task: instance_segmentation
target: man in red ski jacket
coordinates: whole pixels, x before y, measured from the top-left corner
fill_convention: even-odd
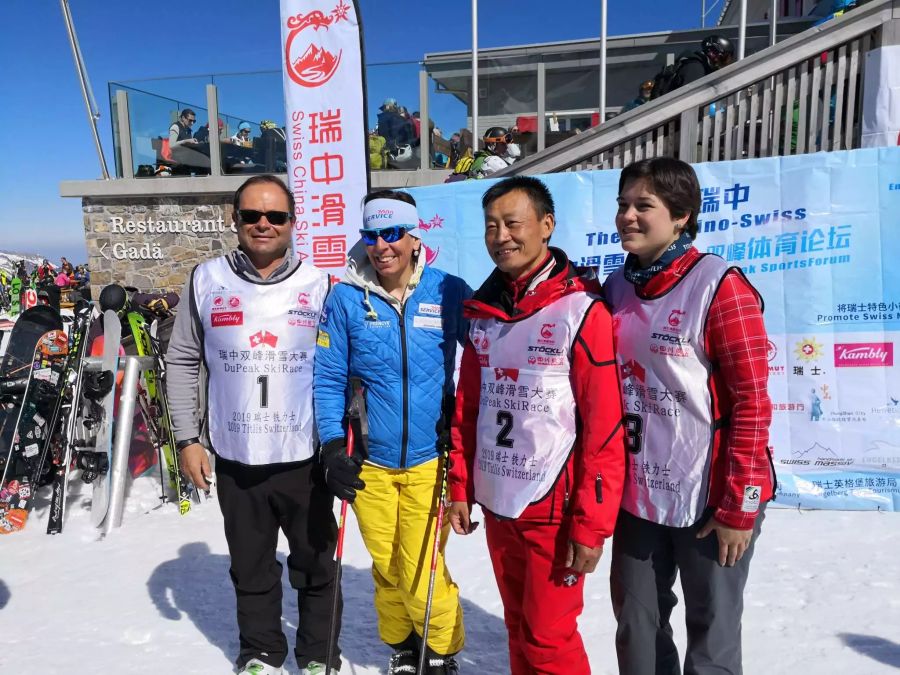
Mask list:
[[[511,674],[585,674],[591,672],[576,621],[583,608],[583,575],[594,571],[607,538],[613,533],[623,485],[625,459],[620,384],[614,356],[611,315],[599,294],[599,282],[580,275],[562,251],[548,246],[555,224],[553,199],[543,182],[530,177],[513,177],[495,184],[483,196],[486,247],[497,267],[465,307],[471,330],[463,354],[452,435],[453,445],[449,483],[451,525],[457,534],[469,534],[475,526],[470,517],[472,503],[480,503],[485,516],[487,542],[504,609],[509,638]]]

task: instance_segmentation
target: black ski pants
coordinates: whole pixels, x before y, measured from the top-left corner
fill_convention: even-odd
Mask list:
[[[613,539],[610,583],[613,608],[617,621],[616,646],[620,675],[678,675],[682,672],[670,622],[671,613],[678,600],[672,589],[679,573],[684,597],[687,632],[687,646],[684,665],[684,675],[742,675],[741,624],[744,590],[755,545],[764,516],[763,510],[758,515],[750,545],[742,558],[732,568],[718,565],[718,541],[715,532],[702,539],[695,538],[707,518],[690,527],[678,528],[656,524],[620,510]]]
[[[300,668],[306,667],[310,661],[325,662],[334,586],[334,556],[338,526],[332,511],[333,497],[326,487],[320,466],[313,461],[259,466],[249,466],[217,457],[216,466],[218,494],[231,561],[230,573],[236,594],[240,643],[239,668],[253,657],[279,668],[286,659],[289,647],[282,629],[282,564],[275,558],[279,528],[289,544],[288,573],[290,584],[298,593],[299,619],[297,624],[295,654]],[[332,668],[340,668],[339,650],[335,644]],[[338,613],[338,636],[343,601],[339,596]]]

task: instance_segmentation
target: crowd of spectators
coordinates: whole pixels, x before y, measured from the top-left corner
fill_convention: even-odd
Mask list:
[[[74,266],[63,256],[58,265],[54,265],[45,258],[37,266],[23,259],[17,260],[12,271],[0,268],[0,313],[8,313],[13,307],[25,308],[24,295],[30,289],[36,291],[37,301],[57,308],[73,304],[78,297],[90,297],[90,272],[86,263]]]

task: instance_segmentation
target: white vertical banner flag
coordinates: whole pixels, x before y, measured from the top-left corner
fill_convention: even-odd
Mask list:
[[[365,115],[364,72],[360,15],[355,0],[280,0],[281,31],[283,50],[283,81],[287,123],[288,186],[296,199],[295,213],[297,218],[293,239],[294,250],[301,259],[331,273],[341,274],[346,264],[347,252],[355,241],[361,220],[361,203],[368,187]]]

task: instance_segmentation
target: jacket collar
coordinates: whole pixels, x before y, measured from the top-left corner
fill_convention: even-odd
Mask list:
[[[275,283],[290,275],[300,263],[299,259],[295,257],[290,246],[286,251],[283,261],[273,272],[268,278],[263,279],[244,251],[239,247],[227,254],[233,268],[238,274],[244,278],[255,282],[270,283]]]
[[[470,300],[464,302],[464,311],[466,318],[494,318],[505,321],[522,319],[533,314],[570,293],[581,291],[600,293],[600,284],[591,270],[580,270],[573,265],[562,250],[551,246],[552,266],[546,277],[526,290],[523,297],[516,302],[509,280],[498,268],[494,270]],[[543,275],[539,274],[535,279],[539,279]]]

